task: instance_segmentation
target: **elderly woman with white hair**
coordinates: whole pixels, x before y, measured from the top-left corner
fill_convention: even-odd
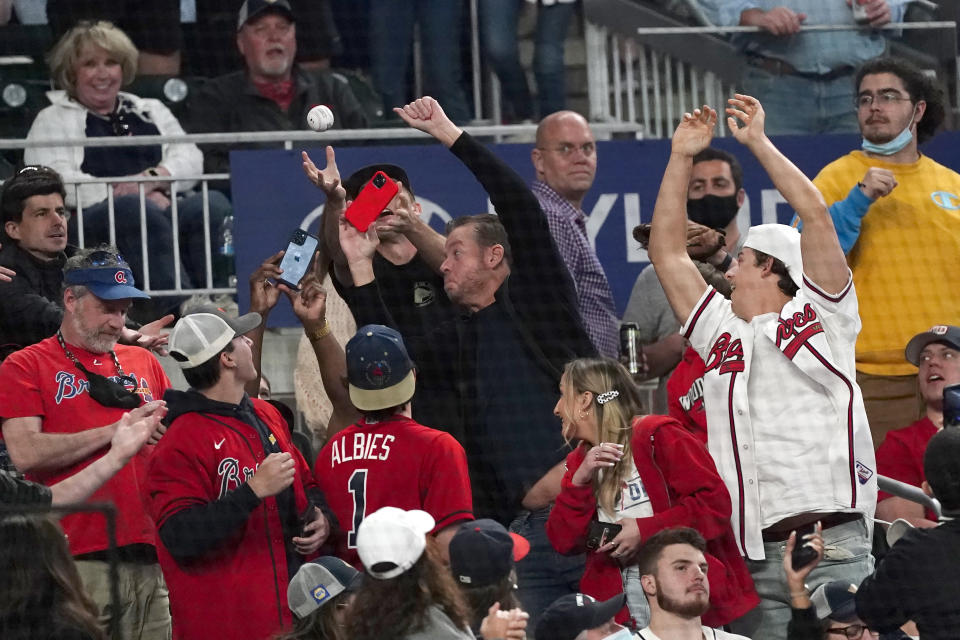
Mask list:
[[[185,134],[178,120],[162,102],[119,91],[134,79],[139,53],[125,33],[109,22],[81,22],[62,37],[47,56],[52,78],[59,89],[46,94],[51,103],[37,115],[26,138],[30,141],[157,135],[171,136]],[[202,154],[194,143],[106,147],[64,145],[27,148],[24,162],[49,166],[60,172],[66,182],[84,178],[135,176],[143,178],[150,290],[174,289],[174,236],[171,220],[172,199],[177,201],[182,288],[206,284],[202,195],[190,192],[196,181],[164,182],[151,178],[201,175],[203,169]],[[132,267],[138,284],[145,286],[140,226],[140,201],[137,181],[113,184],[116,244]],[[96,183],[68,189],[66,206],[82,209],[85,246],[109,241],[108,184]],[[212,240],[231,205],[223,195],[211,190],[209,212]]]

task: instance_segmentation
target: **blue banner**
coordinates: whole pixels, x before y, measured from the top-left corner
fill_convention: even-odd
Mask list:
[[[597,178],[583,205],[588,218],[588,233],[608,276],[619,311],[625,308],[634,280],[648,261],[645,253],[632,238],[631,231],[640,221],[649,222],[670,148],[670,140],[599,141]],[[325,197],[302,173],[300,151],[265,150],[231,152],[231,171],[240,309],[249,307],[249,294],[246,279],[266,257],[285,247],[293,230],[300,227],[315,233]],[[451,217],[490,211],[487,196],[472,175],[451,153],[437,143],[417,145],[337,148],[337,163],[343,177],[366,165],[381,162],[395,163],[406,169],[426,221],[440,231]],[[713,145],[733,153],[743,165],[747,200],[738,217],[742,231],[752,224],[789,221],[793,214],[752,155],[732,138],[716,138]],[[824,165],[860,146],[858,136],[781,137],[774,142],[808,176],[814,177]],[[923,148],[926,154],[954,170],[960,169],[960,133],[942,133]],[[529,154],[533,144],[493,144],[494,151],[528,181],[535,177]],[[269,319],[269,326],[298,326],[288,303],[282,301]],[[320,167],[326,160],[321,147],[305,149]]]

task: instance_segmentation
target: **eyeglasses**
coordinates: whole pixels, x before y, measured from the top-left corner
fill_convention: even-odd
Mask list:
[[[109,115],[109,120],[113,130],[114,135],[119,136],[127,136],[132,135],[130,129],[130,125],[124,121],[124,117],[122,113],[112,112]]]
[[[87,261],[91,267],[114,266],[126,266],[125,260],[120,254],[104,250],[98,250],[91,253],[87,256]]]
[[[832,627],[827,629],[827,634],[842,635],[851,640],[856,640],[860,638],[865,630],[867,630],[871,637],[878,637],[877,633],[867,629],[866,625],[860,624],[852,624],[845,627]]]
[[[552,148],[538,148],[541,150],[554,152],[564,157],[572,155],[574,151],[579,149],[585,157],[592,157],[596,151],[596,145],[592,142],[587,142],[578,146],[570,143],[563,143],[556,147]]]
[[[891,90],[881,92],[875,96],[869,93],[865,93],[857,96],[854,101],[855,106],[859,109],[872,107],[875,101],[880,105],[886,107],[900,101],[913,101],[910,97],[903,97],[896,91]]]

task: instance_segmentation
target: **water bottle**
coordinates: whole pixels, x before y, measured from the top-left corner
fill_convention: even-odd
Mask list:
[[[216,259],[216,265],[215,273],[219,282],[226,281],[229,287],[236,288],[237,282],[237,278],[235,272],[235,255],[233,233],[233,215],[227,215],[223,220],[220,226],[218,234],[218,249]]]

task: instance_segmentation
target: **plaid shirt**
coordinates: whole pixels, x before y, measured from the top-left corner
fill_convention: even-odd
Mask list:
[[[533,181],[531,190],[537,198],[546,216],[551,234],[575,285],[583,324],[592,343],[601,355],[617,358],[619,350],[619,323],[611,290],[606,275],[586,234],[586,215],[561,196],[548,185],[540,181]]]

